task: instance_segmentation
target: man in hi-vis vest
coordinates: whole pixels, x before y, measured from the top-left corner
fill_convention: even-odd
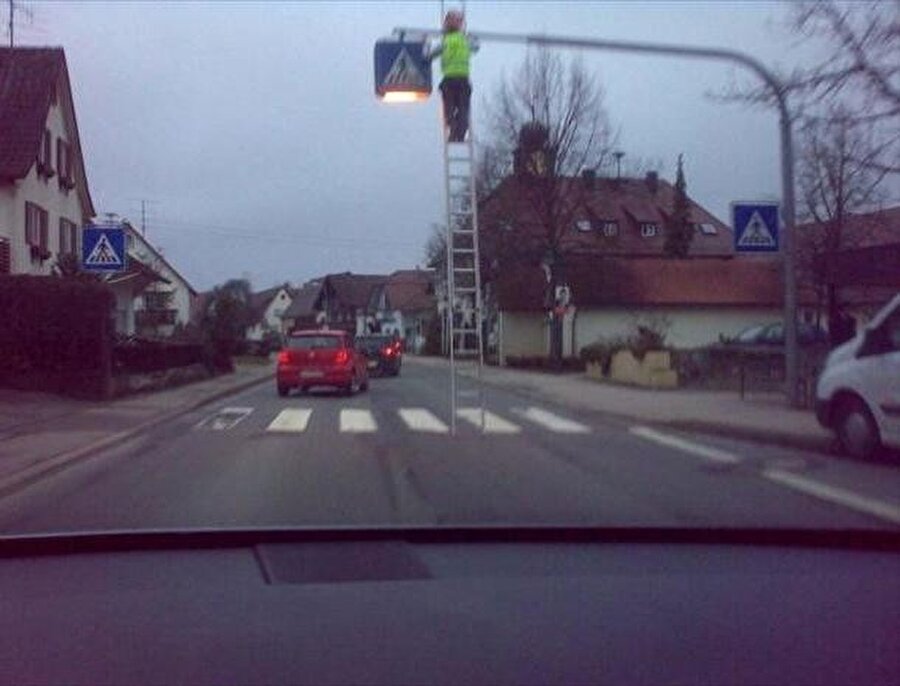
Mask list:
[[[440,54],[443,79],[439,85],[442,93],[445,124],[449,131],[449,142],[464,142],[469,123],[471,88],[469,80],[469,55],[479,50],[476,41],[470,41],[462,31],[464,20],[463,14],[456,10],[449,10],[444,18],[442,43],[438,48],[428,54],[430,60]]]

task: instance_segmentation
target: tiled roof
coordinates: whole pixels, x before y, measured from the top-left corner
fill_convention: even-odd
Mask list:
[[[844,220],[841,232],[841,248],[857,248],[900,243],[900,205],[868,213],[850,214]],[[827,232],[827,226],[811,222],[797,225],[797,234],[802,244],[810,244],[813,249],[823,241]]]
[[[293,290],[283,284],[251,294],[250,301],[250,305],[251,311],[250,318],[252,322],[258,322],[262,320],[269,305],[272,301],[282,290],[286,290],[289,296],[293,294]]]
[[[592,258],[570,258],[566,265],[564,280],[571,288],[573,304],[580,307],[637,306],[781,306],[783,293],[780,260],[765,258],[713,258],[695,259],[598,257]],[[510,311],[538,311],[544,308],[546,280],[539,265],[508,265],[498,277],[495,286],[500,309]]]
[[[433,270],[398,270],[389,276],[386,285],[387,298],[392,309],[410,312],[414,311],[431,310],[435,305],[435,297],[433,293],[433,284],[434,274]]]
[[[574,252],[637,256],[659,256],[663,254],[665,221],[672,211],[674,187],[664,179],[657,179],[654,189],[646,179],[630,178],[596,178],[591,185],[580,177],[560,178],[559,197],[574,205],[572,226],[561,227],[564,248]],[[534,212],[529,208],[528,195],[525,184],[515,177],[509,177],[482,203],[481,231],[489,236],[508,224],[515,241],[528,236],[540,236],[543,229],[536,223]],[[714,233],[704,233],[697,229],[690,247],[690,255],[719,256],[733,256],[733,234],[730,228],[697,203],[689,199],[689,218],[692,223],[710,225]],[[658,223],[658,234],[647,238],[641,234],[640,223]],[[605,236],[602,230],[602,222],[616,222],[618,231],[616,236]],[[575,227],[579,221],[589,222],[590,230],[582,231]]]
[[[0,53],[0,144],[0,177],[13,180],[25,177],[35,160],[42,140],[53,89],[64,66],[64,56],[62,48],[1,48]]]
[[[373,289],[386,283],[388,277],[380,275],[353,274],[349,272],[337,274],[331,274],[324,278],[335,299],[341,306],[362,309],[367,309]]]
[[[313,280],[303,285],[295,294],[291,303],[282,316],[284,318],[289,318],[296,319],[310,316],[316,312],[315,307],[322,289],[322,280]]]
[[[17,180],[27,175],[38,155],[54,90],[60,83],[67,91],[68,101],[73,102],[64,51],[61,47],[16,47],[12,48],[0,48],[0,180]],[[78,184],[78,191],[82,196],[86,217],[93,217],[95,212],[87,184],[73,103],[72,119],[72,144],[79,164],[78,173],[83,182]]]

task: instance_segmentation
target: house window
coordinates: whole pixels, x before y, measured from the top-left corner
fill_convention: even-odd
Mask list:
[[[592,228],[590,220],[586,219],[582,219],[576,221],[574,225],[575,230],[581,232],[589,232]]]
[[[46,179],[53,176],[52,161],[52,134],[49,129],[45,129],[37,160],[37,171],[38,175]]]
[[[704,235],[717,235],[718,231],[715,225],[711,223],[701,223],[696,225],[698,230]]]
[[[25,207],[25,233],[27,246],[38,248],[43,252],[47,250],[48,242],[48,216],[47,211],[35,204],[30,202],[26,202]]]
[[[602,221],[601,224],[601,230],[603,235],[607,237],[613,237],[618,235],[618,221]]]
[[[0,274],[11,274],[11,254],[10,241],[6,238],[0,236]]]
[[[71,150],[71,146],[61,138],[57,138],[57,158],[58,180],[61,189],[68,190],[74,187]]]
[[[169,292],[159,291],[148,291],[143,294],[145,308],[148,310],[163,310],[168,309],[171,299],[171,295]]]
[[[639,224],[642,237],[648,238],[657,236],[659,231],[659,225],[655,223],[649,222],[643,222]]]
[[[59,254],[78,254],[78,228],[76,224],[64,218],[59,218]]]

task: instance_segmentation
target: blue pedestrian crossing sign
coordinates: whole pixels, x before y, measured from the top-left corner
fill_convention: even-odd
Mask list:
[[[754,203],[732,203],[732,211],[735,252],[777,252],[779,248],[779,231],[780,227],[779,212],[779,204],[773,203],[752,202]]]
[[[88,226],[83,229],[82,240],[82,269],[91,272],[116,272],[126,269],[125,231],[123,226]]]
[[[376,94],[383,100],[389,102],[413,102],[426,100],[432,91],[431,62],[425,55],[427,46],[423,40],[410,42],[393,39],[382,39],[376,42],[374,51],[375,85]]]

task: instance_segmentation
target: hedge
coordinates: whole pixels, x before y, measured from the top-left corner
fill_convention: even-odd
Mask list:
[[[115,299],[112,291],[104,283],[44,276],[16,275],[0,277],[0,384],[11,387],[58,392],[87,397],[103,397],[108,393],[113,325],[111,319]]]
[[[135,337],[118,339],[113,350],[113,373],[117,375],[132,373],[146,373],[187,366],[206,362],[203,343],[174,342],[142,339]]]

